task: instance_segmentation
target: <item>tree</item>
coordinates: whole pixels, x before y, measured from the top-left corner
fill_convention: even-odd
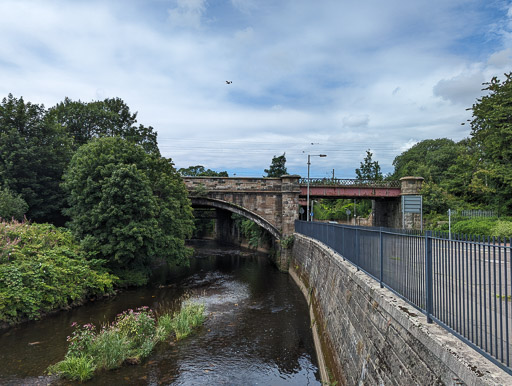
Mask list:
[[[8,188],[4,188],[0,190],[0,219],[10,220],[13,219],[20,221],[23,220],[24,216],[28,210],[28,206],[27,204],[20,195],[12,193]]]
[[[122,99],[118,98],[109,98],[102,101],[95,101],[87,103],[80,101],[73,101],[66,97],[64,101],[51,108],[48,113],[55,120],[63,127],[71,138],[75,150],[82,145],[94,138],[105,136],[119,136],[142,146],[145,151],[158,154],[157,135],[151,126],[147,127],[142,125],[136,126],[137,120],[137,113],[131,113],[130,109]]]
[[[287,169],[285,165],[286,161],[285,153],[282,154],[284,155],[278,156],[274,156],[272,159],[269,169],[265,169],[264,172],[267,173],[267,177],[282,177],[283,175],[287,175]]]
[[[378,161],[373,161],[372,158],[373,155],[368,148],[366,152],[366,156],[363,162],[360,163],[360,168],[356,168],[355,172],[357,180],[366,180],[379,181],[383,179],[383,177]]]
[[[443,138],[441,139],[429,139],[419,142],[395,158],[393,162],[394,169],[393,177],[398,179],[407,176],[412,176],[423,177],[426,181],[438,183],[445,179],[448,168],[455,164],[457,160],[459,145],[450,139]]]
[[[184,240],[191,235],[193,228],[192,211],[185,186],[170,160],[145,152],[142,147],[120,137],[104,137],[91,141],[78,149],[64,175],[64,187],[67,193],[70,206],[66,212],[71,218],[70,227],[77,239],[81,240],[82,247],[93,257],[106,259],[109,266],[116,275],[120,276],[125,284],[141,284],[147,281],[151,263],[158,259],[164,259],[170,264],[188,264],[189,251],[184,244]]]
[[[471,138],[478,150],[478,174],[485,176],[484,185],[493,188],[494,192],[493,196],[497,201],[495,205],[499,208],[504,208],[508,213],[512,212],[512,170],[510,166],[512,162],[512,73],[507,73],[504,81],[500,81],[497,77],[493,77],[490,82],[484,84],[484,90],[490,92],[481,98],[472,106],[473,118],[471,122]]]
[[[61,214],[61,207],[64,200],[64,194],[60,187],[61,175],[71,156],[70,141],[63,128],[54,121],[46,116],[46,110],[44,106],[25,102],[22,97],[18,99],[10,95],[3,99],[0,108],[0,185],[9,189],[12,193],[17,194],[29,205],[27,216],[34,221],[63,224],[63,218]]]
[[[226,171],[218,172],[214,171],[210,169],[205,169],[205,167],[201,165],[197,165],[195,166],[190,166],[187,168],[180,168],[178,171],[181,176],[188,176],[192,177],[199,176],[222,177],[229,177],[228,173]]]

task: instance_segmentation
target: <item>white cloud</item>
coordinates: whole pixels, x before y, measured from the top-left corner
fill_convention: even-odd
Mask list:
[[[343,127],[356,128],[363,128],[368,126],[369,120],[370,120],[368,114],[363,114],[365,115],[351,115],[344,117],[342,121],[343,123]]]
[[[203,15],[206,10],[206,0],[176,0],[176,6],[168,10],[169,20],[173,27],[182,27],[197,28],[201,27],[201,19]]]

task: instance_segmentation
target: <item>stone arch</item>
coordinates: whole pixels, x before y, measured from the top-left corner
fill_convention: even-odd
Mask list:
[[[208,207],[221,209],[229,211],[240,215],[254,222],[274,236],[277,240],[281,240],[281,232],[274,226],[266,220],[257,214],[242,207],[225,201],[216,199],[200,197],[190,197],[191,202],[192,206],[201,207]]]

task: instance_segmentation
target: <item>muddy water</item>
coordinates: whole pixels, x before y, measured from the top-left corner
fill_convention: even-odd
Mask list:
[[[117,370],[98,373],[87,385],[119,385],[123,384],[148,385],[170,384],[175,385],[321,385],[306,303],[302,295],[288,275],[280,273],[269,261],[267,256],[219,246],[210,242],[199,242],[194,245],[196,253],[190,268],[171,273],[163,271],[154,276],[151,286],[124,292],[113,298],[96,302],[0,333],[0,384],[69,384],[44,375],[46,368],[64,357],[67,348],[66,337],[72,332],[71,323],[75,321],[81,324],[92,322],[98,325],[112,321],[118,313],[126,309],[146,305],[160,311],[177,309],[185,297],[205,304],[208,318],[203,327],[194,335],[179,342],[159,344],[151,356],[140,365],[124,366]]]

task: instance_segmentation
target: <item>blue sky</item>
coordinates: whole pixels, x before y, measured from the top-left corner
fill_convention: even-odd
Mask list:
[[[369,148],[385,173],[392,171],[393,158],[422,139],[446,137],[457,141],[468,136],[470,127],[460,125],[472,116],[467,110],[482,94],[482,83],[512,70],[512,2],[503,0],[343,0],[163,0],[113,1],[1,0],[0,5],[0,96],[9,94],[50,107],[67,97],[87,101],[120,96],[138,115],[138,122],[156,128],[161,152],[181,167],[200,164],[215,170],[226,170],[238,176],[262,176],[273,156],[286,152],[288,172],[306,175],[307,154],[327,153],[327,158],[312,158],[311,175],[317,177],[335,176],[351,178]]]

